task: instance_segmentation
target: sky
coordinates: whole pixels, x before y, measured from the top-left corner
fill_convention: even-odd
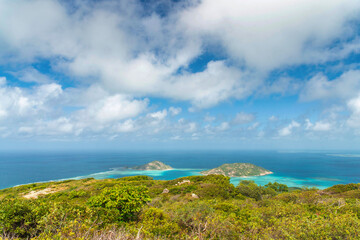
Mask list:
[[[13,149],[236,149],[269,149],[360,150],[360,0],[221,0],[32,0],[0,0],[0,150]]]

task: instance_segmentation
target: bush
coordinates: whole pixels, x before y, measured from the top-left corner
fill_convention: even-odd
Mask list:
[[[252,198],[256,200],[262,200],[260,199],[271,197],[276,195],[277,194],[275,190],[272,188],[267,187],[267,188],[260,186],[257,185],[254,181],[248,180],[243,180],[245,181],[241,181],[237,187],[237,190],[240,195]]]
[[[153,180],[153,178],[149,176],[140,175],[138,176],[131,176],[119,178],[118,181],[144,181]]]
[[[360,184],[356,184],[352,183],[351,184],[347,184],[345,185],[341,184],[333,186],[325,190],[328,192],[335,193],[341,193],[349,191],[354,190],[360,189]]]
[[[107,188],[104,190],[97,196],[92,197],[88,201],[89,206],[93,207],[97,207],[109,209],[114,209],[118,211],[120,218],[119,220],[122,221],[122,220],[127,221],[133,219],[141,210],[143,205],[151,200],[148,193],[148,189],[144,186],[138,186],[120,185],[113,188]]]
[[[272,183],[270,182],[264,186],[267,188],[270,188],[275,190],[276,192],[280,193],[284,192],[288,192],[289,190],[287,185],[278,183],[276,182]]]
[[[208,175],[203,178],[203,183],[200,184],[200,188],[196,191],[197,195],[201,198],[217,198],[228,199],[234,197],[236,194],[236,189],[233,184],[230,183],[230,178],[222,175]]]
[[[179,227],[176,223],[172,222],[167,214],[165,214],[163,210],[155,208],[149,208],[142,213],[140,217],[141,221],[141,225],[143,226],[143,232],[147,235],[145,236],[150,237],[152,238],[160,236],[169,237],[169,238],[180,232],[180,228]]]
[[[11,234],[19,237],[26,238],[30,237],[36,234],[38,225],[40,219],[43,214],[42,206],[37,207],[32,201],[24,200],[4,200],[0,201],[0,232],[7,234]]]

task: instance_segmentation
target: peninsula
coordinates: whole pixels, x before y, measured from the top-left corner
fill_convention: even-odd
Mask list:
[[[200,174],[207,175],[213,174],[218,175],[222,175],[230,177],[238,177],[257,176],[261,176],[266,175],[274,173],[264,168],[263,168],[250,163],[235,163],[231,164],[224,164],[216,168],[209,170],[200,172],[202,173]]]
[[[137,166],[129,167],[129,169],[138,170],[169,170],[173,169],[172,167],[163,163],[159,161],[152,161],[152,162],[142,165]]]

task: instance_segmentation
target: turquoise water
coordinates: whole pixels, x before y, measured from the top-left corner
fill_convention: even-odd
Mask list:
[[[201,171],[207,170],[205,169],[183,169],[161,170],[151,170],[141,171],[137,170],[113,169],[113,170],[71,178],[69,179],[74,179],[93,178],[98,179],[117,178],[129,176],[144,175],[150,176],[158,180],[167,180],[190,176],[201,175]],[[309,178],[299,179],[291,177],[282,176],[275,174],[272,174],[263,176],[243,177],[232,177],[230,181],[236,186],[242,180],[252,180],[260,185],[264,185],[270,182],[277,182],[286,184],[292,187],[316,187],[322,189],[338,184],[342,183],[342,180],[338,179],[324,178]]]
[[[256,177],[232,178],[231,182],[236,185],[241,180],[252,180],[261,185],[276,181],[292,187],[310,187],[325,188],[333,185],[360,182],[360,152],[288,152],[266,151],[143,151],[141,152],[25,152],[16,153],[12,152],[0,153],[0,189],[22,184],[64,179],[77,179],[91,177],[98,179],[123,177],[123,176],[146,175],[153,177],[154,179],[167,180],[194,175],[200,175],[201,171],[219,166],[224,163],[247,162],[269,169],[275,174]],[[135,171],[124,168],[126,166],[140,165],[154,160],[158,160],[170,165],[176,169],[164,171]]]

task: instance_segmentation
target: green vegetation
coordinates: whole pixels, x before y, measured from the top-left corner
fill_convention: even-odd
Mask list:
[[[143,165],[130,167],[130,169],[139,170],[168,170],[173,169],[172,167],[163,163],[159,161],[153,161],[149,163]]]
[[[293,189],[278,183],[270,183],[264,186],[259,186],[252,181],[241,181],[238,186],[231,185],[229,177],[218,175],[192,176],[169,181],[158,181],[146,176],[140,176],[102,180],[88,179],[32,184],[0,190],[0,239],[111,239],[357,239],[360,235],[360,184],[337,185],[324,190],[312,189]],[[177,182],[184,182],[181,186]]]
[[[272,172],[256,165],[248,163],[235,163],[231,164],[224,164],[219,167],[209,170],[201,172],[201,174],[206,175],[216,174],[217,175],[222,175],[231,177],[252,176],[260,176],[270,174],[272,174]]]

